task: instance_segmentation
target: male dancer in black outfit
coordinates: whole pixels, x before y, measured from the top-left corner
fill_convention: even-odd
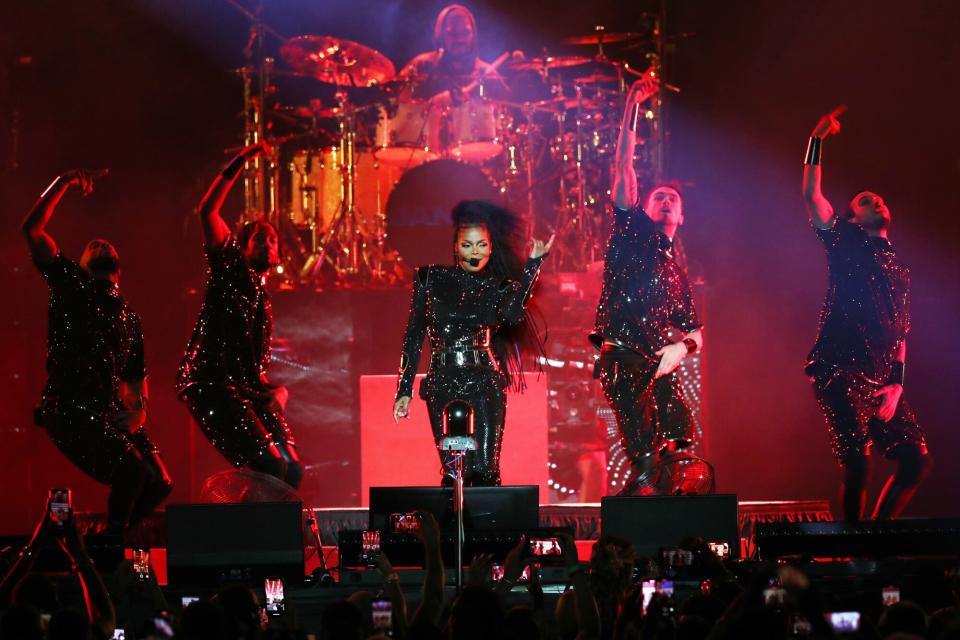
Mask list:
[[[75,169],[58,176],[45,191],[21,224],[34,262],[49,286],[47,381],[36,416],[38,424],[44,427],[59,450],[88,476],[109,487],[107,532],[117,534],[153,511],[171,492],[171,482],[157,450],[143,427],[147,416],[147,379],[140,317],[127,305],[119,290],[119,256],[107,240],[94,239],[86,247],[78,264],[62,255],[46,227],[56,207],[70,187],[78,187],[85,196],[93,190],[91,174]]]
[[[297,489],[302,479],[302,470],[292,433],[283,414],[288,394],[285,387],[272,384],[265,378],[270,359],[272,311],[268,294],[263,281],[265,272],[279,264],[278,236],[272,225],[263,221],[248,222],[234,238],[220,214],[221,207],[246,162],[267,150],[265,144],[255,144],[239,152],[215,179],[199,206],[209,268],[206,295],[195,329],[178,374],[177,391],[206,437],[235,467],[246,467],[278,478]]]
[[[844,471],[842,498],[844,520],[853,521],[863,519],[871,445],[876,446],[881,454],[899,464],[895,473],[889,478],[873,510],[873,519],[897,518],[911,498],[932,464],[925,438],[903,394],[907,334],[910,326],[909,304],[910,274],[887,238],[891,212],[882,198],[872,191],[858,191],[849,202],[847,210],[839,217],[821,191],[821,150],[823,139],[840,130],[839,116],[844,106],[821,118],[811,135],[804,164],[803,195],[812,223],[827,252],[829,283],[816,341],[808,357],[806,370],[830,430],[833,451]]]
[[[619,495],[645,495],[654,493],[658,459],[662,454],[690,445],[691,416],[674,372],[684,358],[702,348],[702,327],[693,304],[691,291],[685,272],[674,259],[673,238],[683,219],[681,195],[675,187],[664,185],[653,188],[641,209],[633,160],[636,140],[633,124],[635,108],[646,98],[638,81],[628,94],[617,151],[613,196],[614,226],[606,251],[603,284],[592,341],[601,351],[596,370],[615,416],[625,450],[631,461],[633,476]]]

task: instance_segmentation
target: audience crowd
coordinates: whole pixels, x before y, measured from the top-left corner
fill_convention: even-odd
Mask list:
[[[210,598],[171,608],[153,575],[134,570],[132,562],[123,560],[109,576],[98,572],[72,517],[59,525],[45,517],[24,549],[7,553],[0,590],[0,640],[107,640],[113,638],[156,640],[171,638],[190,640],[357,640],[388,638],[412,640],[721,640],[803,638],[853,638],[895,640],[960,640],[960,577],[953,569],[943,582],[945,589],[923,605],[905,600],[885,603],[861,582],[858,629],[851,629],[853,614],[830,616],[838,610],[834,595],[822,594],[797,564],[768,565],[750,562],[723,562],[699,539],[682,542],[683,567],[637,556],[630,542],[610,536],[595,541],[589,564],[580,564],[572,537],[560,535],[562,553],[557,571],[567,578],[566,590],[548,606],[536,563],[523,540],[506,556],[501,579],[491,580],[491,556],[476,556],[465,573],[463,589],[456,595],[446,585],[439,526],[430,513],[421,513],[418,534],[425,552],[424,583],[411,614],[397,573],[383,553],[374,559],[382,584],[379,591],[359,590],[323,609],[318,629],[298,624],[294,606],[279,615],[268,615],[256,590],[245,584],[226,584]],[[50,571],[51,556],[60,556],[60,571]],[[682,593],[676,586],[695,584],[700,588]],[[528,567],[529,580],[520,581]],[[674,582],[674,593],[664,587]]]

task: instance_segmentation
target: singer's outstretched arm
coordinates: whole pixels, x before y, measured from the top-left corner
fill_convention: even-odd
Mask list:
[[[841,105],[820,119],[811,134],[808,144],[807,156],[804,161],[804,166],[802,184],[802,194],[812,223],[819,228],[831,228],[834,223],[834,210],[831,204],[822,193],[821,185],[822,179],[822,168],[820,162],[821,146],[826,137],[840,132],[840,123],[838,118],[846,109],[846,105]]]
[[[270,150],[266,143],[261,142],[246,147],[237,153],[214,180],[200,203],[198,210],[200,216],[206,246],[215,249],[222,247],[230,235],[230,230],[220,214],[221,208],[228,194],[244,166],[246,162],[261,154],[267,154]]]
[[[613,191],[613,204],[620,209],[630,209],[637,204],[638,196],[638,190],[637,177],[633,162],[636,144],[635,112],[639,107],[638,98],[647,99],[640,89],[641,81],[637,81],[632,87],[627,97],[618,142],[616,154],[616,166]]]
[[[21,224],[21,229],[27,241],[33,260],[38,264],[50,264],[57,254],[58,249],[54,240],[46,231],[46,227],[56,207],[64,195],[71,186],[79,187],[84,197],[93,191],[93,179],[89,172],[82,170],[70,170],[61,174],[53,180],[34,205]]]

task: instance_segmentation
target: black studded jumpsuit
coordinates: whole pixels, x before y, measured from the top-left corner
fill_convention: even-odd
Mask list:
[[[520,281],[503,281],[490,274],[488,268],[474,274],[453,266],[433,265],[419,268],[415,275],[410,313],[404,337],[396,398],[412,395],[414,381],[425,336],[429,338],[431,353],[429,369],[420,389],[420,397],[426,401],[433,435],[438,445],[442,437],[443,410],[448,403],[455,400],[467,401],[473,408],[477,450],[467,453],[464,466],[465,484],[494,486],[500,484],[500,455],[506,410],[505,388],[510,384],[504,356],[495,349],[497,333],[503,328],[521,323],[543,258],[528,259]],[[439,451],[444,483],[451,483],[451,454]]]

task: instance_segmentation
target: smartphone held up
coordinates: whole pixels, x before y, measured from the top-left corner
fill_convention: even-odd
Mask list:
[[[47,517],[52,524],[61,529],[65,526],[72,514],[72,494],[70,488],[53,488],[49,490],[48,499]]]

